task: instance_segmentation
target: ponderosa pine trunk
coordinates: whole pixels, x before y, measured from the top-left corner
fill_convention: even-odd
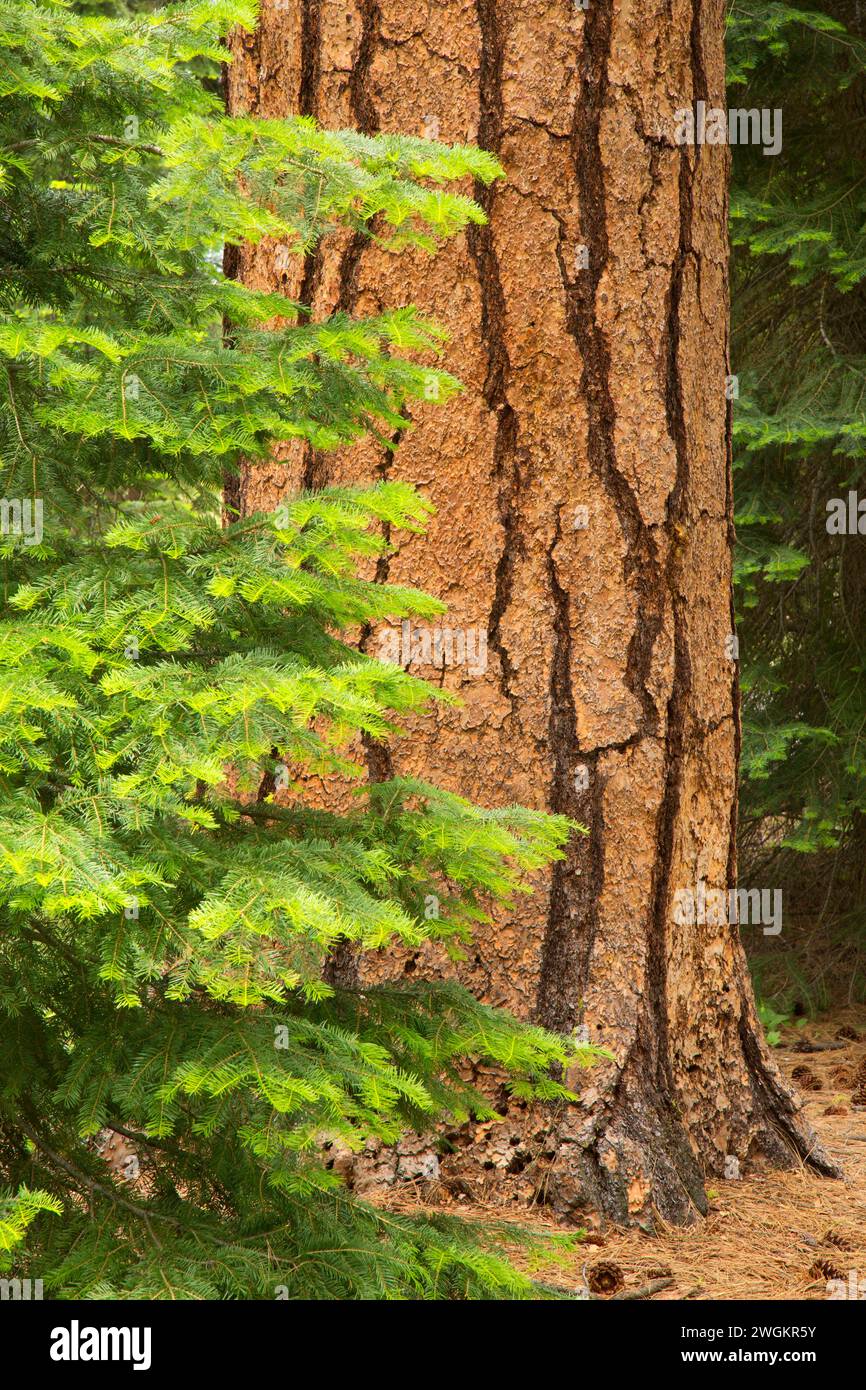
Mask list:
[[[360,314],[413,302],[451,331],[444,363],[466,386],[456,403],[414,407],[395,456],[371,444],[334,455],[287,449],[243,478],[238,499],[246,510],[271,507],[296,488],[395,475],[413,482],[438,508],[426,537],[402,537],[378,576],[424,588],[447,601],[451,628],[487,633],[487,670],[411,668],[459,691],[463,706],[420,719],[407,740],[366,750],[372,777],[416,773],[487,805],[521,803],[565,813],[589,827],[529,899],[485,929],[459,976],[477,995],[562,1031],[580,1028],[617,1059],[590,1072],[581,1100],[563,1119],[548,1193],[557,1211],[574,1216],[589,1205],[618,1220],[651,1213],[684,1222],[705,1209],[704,1179],[763,1163],[832,1169],[763,1044],[737,926],[674,922],[674,895],[703,881],[708,889],[734,886],[739,711],[733,635],[727,220],[728,149],[676,143],[674,112],[700,101],[724,107],[723,0],[590,0],[586,10],[572,0],[461,0],[417,6],[402,0],[265,0],[258,34],[237,40],[227,84],[230,110],[267,117],[311,113],[327,126],[424,134],[449,142],[475,142],[499,155],[509,176],[489,190],[474,189],[490,219],[440,252],[391,255],[359,236],[338,235],[300,265],[282,269],[273,244],[237,256],[236,274],[309,303],[318,318],[340,308]],[[425,953],[399,967],[429,974],[442,965]],[[382,966],[362,962],[364,979]]]

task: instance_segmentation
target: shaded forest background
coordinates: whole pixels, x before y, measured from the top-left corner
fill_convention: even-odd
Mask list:
[[[782,155],[768,159],[756,148],[734,149],[732,203],[733,366],[740,392],[734,404],[738,619],[744,695],[744,747],[740,798],[741,884],[782,888],[785,928],[776,939],[745,930],[759,996],[787,1015],[863,999],[866,914],[866,692],[864,662],[866,560],[861,537],[827,534],[827,503],[862,488],[866,424],[864,413],[864,277],[866,273],[864,135],[866,116],[864,13],[860,3],[839,3],[801,12],[783,5],[733,5],[729,21],[728,68],[730,105],[784,110]]]

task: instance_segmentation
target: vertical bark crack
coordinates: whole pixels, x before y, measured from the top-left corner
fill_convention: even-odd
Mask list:
[[[300,64],[300,79],[298,93],[298,111],[300,115],[317,117],[318,108],[318,91],[321,69],[321,25],[320,0],[301,0]],[[298,301],[309,309],[312,305],[321,277],[323,262],[321,248],[317,246],[305,255],[303,276],[298,296]],[[308,490],[318,486],[317,476],[323,465],[322,457],[310,443],[305,443],[303,451],[302,472],[302,486]]]
[[[680,360],[681,314],[684,282],[688,260],[695,256],[692,240],[695,170],[688,147],[681,147],[679,171],[679,238],[668,291],[665,336],[666,353],[665,402],[667,431],[675,447],[676,477],[666,504],[666,528],[670,541],[663,585],[669,597],[674,639],[674,666],[671,690],[667,705],[664,756],[663,793],[657,823],[657,847],[647,931],[647,989],[639,1030],[640,1042],[651,1063],[661,1105],[674,1123],[673,1101],[676,1094],[670,1052],[667,988],[669,914],[675,833],[680,804],[692,675],[685,622],[686,599],[678,576],[682,564],[681,547],[672,542],[686,524],[689,502],[689,451]],[[701,0],[694,0],[690,38],[692,100],[706,99],[708,88],[700,40]],[[691,1192],[701,1187],[693,1153],[684,1145],[679,1170]],[[699,1208],[705,1205],[701,1190]]]
[[[350,106],[358,131],[368,135],[376,134],[381,128],[370,80],[370,74],[380,36],[381,16],[378,0],[361,0],[361,34],[348,85]],[[351,313],[354,309],[358,293],[358,274],[364,249],[368,243],[368,235],[362,230],[352,234],[341,258],[335,312]],[[302,71],[309,74],[309,109],[301,106],[302,114],[315,114],[315,92],[320,76],[320,0],[305,0],[304,21],[304,37],[309,51],[302,63]],[[308,489],[325,488],[332,479],[328,456],[307,447],[304,457],[303,486]],[[321,264],[322,251],[317,248],[314,257],[313,283],[317,283]],[[307,88],[302,80],[302,92]]]
[[[611,361],[607,337],[596,315],[597,293],[610,254],[600,126],[609,91],[608,74],[613,15],[609,6],[595,5],[588,11],[584,23],[579,88],[570,140],[579,196],[581,239],[589,251],[589,266],[569,276],[564,257],[564,226],[560,223],[557,257],[566,298],[566,324],[582,358],[581,392],[586,403],[590,465],[613,503],[625,540],[624,577],[637,597],[636,621],[627,652],[625,684],[641,704],[641,735],[653,735],[658,727],[658,714],[647,685],[653,650],[663,622],[656,541],[642,518],[635,494],[616,464],[615,407],[610,383]],[[599,894],[604,880],[602,801],[597,752],[580,752],[571,682],[571,647],[566,594],[564,604],[550,550],[548,566],[556,636],[550,688],[550,735],[554,766],[550,809],[589,822],[589,840],[571,846],[567,858],[554,866],[538,999],[538,1017],[550,1027],[572,1027],[579,1014],[597,928]],[[589,787],[578,796],[573,773],[580,762],[590,770]]]
[[[481,297],[481,338],[488,361],[482,395],[488,410],[497,418],[493,454],[493,474],[498,483],[497,507],[504,538],[495,573],[494,594],[488,619],[488,646],[499,655],[500,667],[499,677],[502,694],[510,700],[513,716],[519,709],[511,688],[515,669],[502,635],[502,621],[511,601],[516,561],[525,553],[520,526],[519,501],[522,480],[518,417],[507,397],[511,366],[505,339],[505,300],[491,222],[496,195],[495,185],[488,188],[477,182],[473,194],[484,210],[488,220],[484,226],[471,225],[467,232],[467,245],[475,263]],[[481,147],[497,154],[501,150],[503,127],[502,67],[504,47],[495,0],[476,0],[476,12],[480,41],[479,74],[480,119],[478,140]]]
[[[349,78],[349,95],[351,108],[358,130],[366,134],[376,133],[380,128],[379,118],[369,84],[370,75],[381,30],[381,14],[378,0],[361,0],[360,10],[362,25],[358,50]]]
[[[589,837],[571,836],[564,858],[553,865],[547,920],[542,948],[537,1011],[539,1022],[562,1033],[571,1031],[578,1019],[586,986],[597,922],[597,908],[604,881],[603,808],[597,754],[581,756],[576,729],[576,711],[571,674],[572,647],[569,594],[559,581],[554,553],[561,536],[561,519],[558,511],[555,535],[547,553],[548,577],[553,604],[554,645],[550,681],[549,744],[554,762],[549,795],[550,808],[589,826]],[[576,769],[582,761],[587,770],[586,786],[578,788]]]
[[[321,63],[321,27],[320,0],[302,0],[301,11],[301,71],[298,106],[300,115],[316,116],[318,112],[318,91]]]

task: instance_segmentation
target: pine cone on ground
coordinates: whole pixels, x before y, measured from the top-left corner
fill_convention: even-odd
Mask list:
[[[802,1064],[795,1067],[792,1072],[792,1079],[803,1091],[818,1091],[823,1089],[823,1084],[819,1077],[806,1064]]]
[[[587,1273],[587,1283],[591,1292],[610,1296],[623,1288],[625,1283],[623,1272],[613,1261],[600,1261],[589,1269]]]
[[[822,1258],[815,1261],[809,1270],[809,1277],[816,1280],[828,1280],[844,1279],[844,1274],[828,1259]]]
[[[831,1245],[840,1250],[846,1251],[850,1251],[854,1249],[852,1242],[845,1236],[838,1232],[831,1229],[822,1237],[821,1245]]]
[[[852,1027],[848,1025],[844,1025],[837,1030],[835,1034],[835,1039],[839,1041],[848,1041],[859,1042],[862,1038],[862,1034]]]

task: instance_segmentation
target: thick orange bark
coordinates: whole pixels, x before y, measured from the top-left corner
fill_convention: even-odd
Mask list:
[[[379,577],[418,585],[448,601],[450,627],[487,633],[487,669],[411,667],[460,691],[463,707],[427,718],[393,749],[367,748],[372,776],[414,772],[488,805],[517,802],[567,813],[590,828],[527,902],[483,933],[460,977],[483,998],[564,1031],[581,1028],[617,1060],[593,1071],[581,1101],[560,1124],[557,1156],[546,1189],[557,1210],[574,1215],[589,1203],[620,1219],[656,1208],[680,1221],[705,1208],[704,1177],[760,1160],[830,1169],[761,1040],[737,926],[675,923],[674,894],[701,881],[718,889],[735,883],[735,808],[739,736],[736,662],[732,659],[730,419],[728,401],[727,149],[677,145],[674,112],[699,100],[724,106],[723,0],[688,0],[536,5],[524,0],[460,0],[410,7],[402,0],[266,2],[257,36],[237,41],[229,82],[229,109],[270,116],[309,112],[327,125],[434,135],[447,142],[476,142],[500,154],[509,179],[478,194],[490,218],[431,260],[422,254],[391,256],[357,236],[339,235],[298,266],[276,270],[273,245],[242,253],[237,270],[250,284],[283,288],[324,316],[338,307],[361,314],[413,302],[451,330],[445,365],[466,384],[458,404],[414,408],[395,457],[369,444],[333,457],[293,450],[243,479],[245,508],[272,507],[293,488],[388,475],[409,479],[435,503],[438,512],[425,538],[401,538]],[[401,968],[432,974],[443,964],[424,952]],[[382,965],[364,961],[363,978],[375,978]]]

